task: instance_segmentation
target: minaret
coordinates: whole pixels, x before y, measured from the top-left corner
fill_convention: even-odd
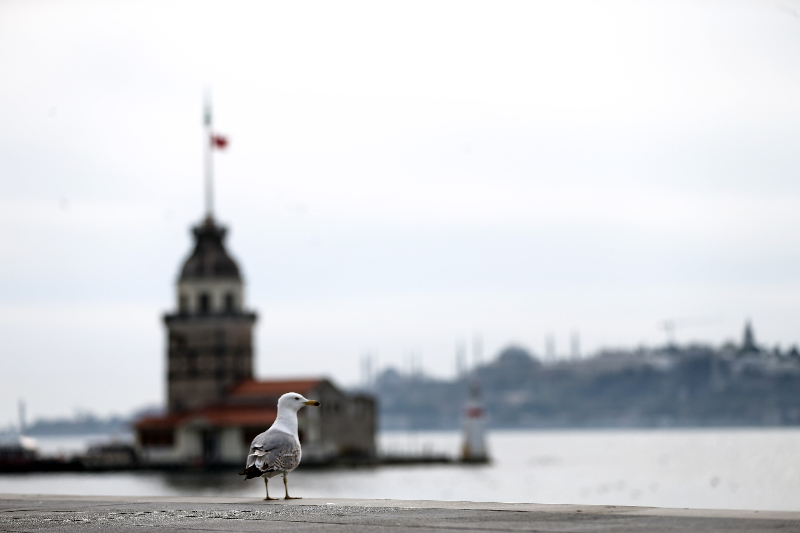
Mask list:
[[[167,397],[169,412],[203,407],[221,400],[232,385],[242,380],[252,378],[252,330],[256,320],[255,312],[245,311],[243,281],[237,264],[227,253],[224,243],[226,229],[215,222],[212,212],[211,185],[211,144],[212,140],[210,106],[206,105],[205,122],[208,134],[205,156],[206,215],[203,221],[192,230],[195,242],[194,250],[183,265],[177,284],[176,298],[177,310],[163,317],[168,331],[167,370]]]

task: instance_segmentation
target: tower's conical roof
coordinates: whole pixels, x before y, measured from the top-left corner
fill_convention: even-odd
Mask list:
[[[199,225],[192,229],[195,239],[195,247],[191,255],[184,263],[179,280],[218,279],[232,279],[241,280],[239,269],[235,261],[228,255],[223,242],[227,231],[224,227],[216,225],[213,218],[209,216]]]

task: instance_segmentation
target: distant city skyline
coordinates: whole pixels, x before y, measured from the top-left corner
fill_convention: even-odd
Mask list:
[[[165,313],[172,309],[179,266],[191,250],[190,228],[203,217],[203,91],[212,88],[215,129],[229,137],[229,148],[215,160],[215,216],[229,231],[228,248],[243,270],[248,306],[260,315],[254,338],[256,376],[329,375],[344,385],[359,383],[363,354],[374,354],[376,368],[403,367],[411,358],[432,375],[453,376],[457,346],[464,345],[471,365],[473,338],[480,336],[484,361],[509,344],[519,344],[544,357],[550,335],[557,355],[569,356],[576,331],[582,355],[607,347],[659,346],[668,340],[663,324],[673,320],[676,342],[738,343],[746,320],[752,320],[758,342],[768,347],[800,344],[800,152],[800,3],[644,2],[511,3],[411,2],[386,6],[355,2],[325,4],[174,2],[156,7],[135,2],[47,4],[10,1],[0,4],[0,113],[5,127],[0,132],[0,339],[0,427],[16,420],[18,399],[25,399],[29,419],[90,410],[104,416],[164,402]]]

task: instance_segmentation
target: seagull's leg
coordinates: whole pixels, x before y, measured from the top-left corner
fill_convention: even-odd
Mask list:
[[[283,480],[285,487],[286,494],[284,499],[303,499],[300,497],[290,497],[288,493],[287,475],[284,472],[283,479]]]
[[[268,492],[268,478],[266,477],[264,477],[266,492],[266,498],[265,496],[264,500],[276,500],[279,498],[270,498]]]

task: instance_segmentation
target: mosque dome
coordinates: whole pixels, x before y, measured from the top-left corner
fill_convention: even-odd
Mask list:
[[[208,279],[230,279],[241,280],[239,269],[236,263],[228,254],[224,245],[224,239],[227,231],[224,227],[216,225],[212,217],[207,217],[203,223],[192,229],[195,239],[195,247],[191,255],[184,264],[180,276],[180,281]]]

